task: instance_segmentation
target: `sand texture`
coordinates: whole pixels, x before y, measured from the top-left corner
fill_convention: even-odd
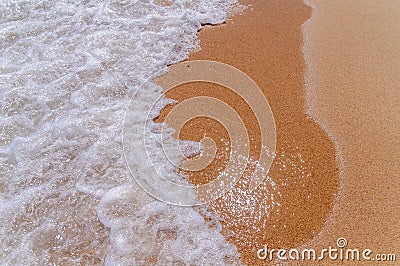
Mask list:
[[[339,175],[334,144],[320,126],[306,115],[304,78],[306,66],[302,50],[302,34],[301,25],[311,16],[311,9],[301,1],[241,1],[246,5],[252,4],[241,14],[236,14],[224,24],[217,27],[207,27],[200,31],[201,51],[192,54],[189,60],[214,60],[231,65],[241,70],[252,78],[263,91],[271,107],[276,121],[277,135],[277,153],[268,176],[274,181],[275,187],[266,181],[254,192],[246,191],[245,182],[252,170],[251,166],[247,169],[243,182],[239,182],[233,192],[210,204],[210,210],[222,218],[223,232],[230,242],[237,246],[245,263],[252,265],[265,263],[257,259],[256,251],[267,243],[271,247],[293,247],[306,243],[319,233],[336,200],[339,183]],[[201,95],[206,95],[220,99],[229,104],[243,119],[251,140],[251,156],[256,158],[260,150],[260,132],[250,107],[239,97],[224,87],[207,83],[192,83],[179,86],[168,92],[167,96],[181,102],[186,99]],[[215,178],[227,162],[227,147],[229,150],[229,138],[222,125],[214,120],[205,118],[196,118],[189,122],[179,133],[179,138],[199,141],[205,134],[214,139],[218,147],[216,159],[210,166],[201,171],[187,172],[194,185],[207,182]],[[165,109],[158,121],[162,121],[173,106]]]

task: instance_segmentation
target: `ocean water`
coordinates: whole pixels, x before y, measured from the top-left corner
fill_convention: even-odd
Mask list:
[[[137,86],[153,75],[186,58],[191,51],[200,48],[196,34],[203,24],[217,24],[223,22],[234,0],[116,1],[85,0],[79,1],[49,1],[5,0],[0,3],[0,233],[0,263],[4,265],[74,265],[78,264],[137,265],[212,265],[239,264],[240,260],[236,248],[227,242],[221,234],[218,220],[201,208],[182,208],[154,200],[138,187],[126,166],[122,146],[122,131],[126,108]],[[139,117],[141,108],[148,104],[146,94],[161,94],[161,88],[153,84],[135,98]],[[181,178],[172,166],[166,166],[166,170],[177,179]],[[197,149],[195,143],[185,143],[189,154]],[[152,139],[157,140],[157,125],[153,124]],[[159,103],[158,110],[171,101],[164,99]],[[207,223],[203,217],[208,215],[210,219]],[[133,137],[131,141],[143,141]]]

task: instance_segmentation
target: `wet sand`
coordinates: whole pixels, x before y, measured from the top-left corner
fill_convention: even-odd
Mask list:
[[[277,154],[268,175],[276,184],[275,191],[266,180],[254,193],[247,192],[222,198],[210,204],[209,210],[222,218],[223,234],[232,243],[236,245],[242,257],[243,262],[250,265],[256,265],[266,263],[258,260],[256,252],[266,244],[272,248],[289,248],[304,244],[312,239],[320,232],[335,202],[339,185],[339,174],[334,144],[321,127],[306,115],[304,74],[306,67],[302,50],[303,43],[301,26],[311,15],[311,9],[301,1],[259,1],[240,1],[246,5],[253,5],[241,14],[237,14],[229,19],[226,23],[217,27],[204,27],[199,33],[201,44],[201,51],[192,53],[189,60],[207,59],[226,63],[241,70],[252,78],[262,90],[269,102],[276,120],[277,134]],[[260,133],[254,116],[244,101],[227,89],[216,85],[204,83],[194,83],[178,86],[167,93],[167,97],[181,101],[195,96],[204,95],[215,97],[224,101],[234,108],[243,119],[251,139],[251,156],[256,158],[260,149]],[[226,150],[229,145],[229,138],[226,132],[218,122],[205,118],[196,118],[184,126],[179,134],[179,138],[199,141],[205,134],[216,141],[218,149],[216,158],[210,166],[200,172],[186,172],[193,184],[205,183],[216,177],[228,160]],[[162,121],[173,106],[164,109],[158,121]],[[257,203],[250,205],[243,203],[251,199]],[[244,176],[248,176],[252,169],[250,166]]]
[[[399,1],[309,1],[309,2],[315,7],[312,18],[305,26],[305,56],[308,63],[307,79],[308,111],[330,134],[339,147],[340,171],[340,187],[338,199],[332,213],[322,231],[308,246],[320,247],[335,243],[339,236],[347,239],[349,247],[369,248],[376,253],[396,253],[399,261],[400,241],[400,110],[400,30],[399,26],[400,16]]]

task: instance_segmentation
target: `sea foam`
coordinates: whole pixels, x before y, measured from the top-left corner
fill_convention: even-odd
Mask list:
[[[176,207],[154,200],[137,186],[126,166],[122,149],[122,127],[126,107],[137,86],[153,75],[186,58],[191,51],[200,48],[196,34],[203,24],[217,24],[223,22],[234,0],[119,1],[88,0],[84,1],[49,1],[7,0],[0,3],[0,170],[0,223],[0,262],[6,265],[83,264],[136,265],[219,265],[240,263],[237,250],[222,237],[218,222],[213,227],[202,218],[208,213],[201,209]],[[139,113],[142,105],[147,105],[145,95],[136,102]],[[176,179],[180,178],[169,165],[165,170]],[[152,138],[157,141],[157,125],[153,124]],[[161,94],[160,88],[154,85],[148,92]],[[169,101],[165,98],[158,110]],[[189,150],[193,143],[185,143]]]

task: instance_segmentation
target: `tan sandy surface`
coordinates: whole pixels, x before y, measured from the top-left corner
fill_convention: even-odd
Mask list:
[[[301,1],[263,1],[241,1],[242,5],[252,5],[241,14],[236,14],[224,24],[217,27],[206,27],[199,32],[201,51],[191,54],[190,60],[204,59],[213,60],[229,64],[245,72],[259,85],[269,102],[276,120],[277,132],[277,154],[270,171],[269,175],[276,184],[275,191],[266,180],[256,192],[250,193],[241,187],[236,194],[221,198],[210,205],[210,210],[222,218],[223,232],[229,241],[236,245],[245,263],[250,265],[263,264],[257,258],[256,251],[266,243],[271,247],[293,247],[306,243],[319,233],[336,199],[339,183],[339,176],[334,144],[318,124],[306,116],[304,76],[306,66],[303,58],[301,25],[311,16],[311,9]],[[251,155],[256,158],[260,149],[260,132],[251,110],[242,99],[224,87],[205,83],[194,83],[179,86],[168,92],[167,96],[180,101],[199,95],[207,95],[223,100],[236,110],[244,121],[251,139]],[[227,133],[218,122],[204,118],[196,118],[186,125],[179,134],[179,138],[199,141],[205,134],[215,140],[219,149],[213,163],[203,171],[191,172],[187,173],[193,183],[197,184],[209,181],[216,177],[226,164],[227,158],[225,149],[229,140]],[[165,116],[173,107],[164,110],[158,121],[162,121]],[[242,203],[249,199],[253,200],[253,204]],[[266,211],[265,205],[276,206]],[[246,174],[252,171],[250,166]]]
[[[378,265],[398,265],[400,258],[400,83],[400,14],[399,1],[311,1],[315,8],[312,19],[305,25],[305,53],[309,66],[307,75],[308,91],[308,107],[310,114],[326,128],[337,144],[340,152],[340,188],[337,202],[320,235],[306,245],[320,247],[335,243],[339,236],[347,239],[349,248],[371,249],[376,253],[397,253],[397,263],[382,262]]]

